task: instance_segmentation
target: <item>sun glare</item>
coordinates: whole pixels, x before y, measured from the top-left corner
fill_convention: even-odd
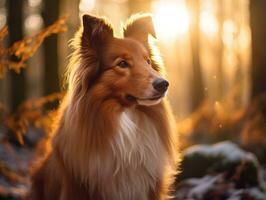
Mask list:
[[[154,19],[155,27],[158,37],[162,39],[166,39],[171,40],[176,39],[179,35],[183,35],[188,32],[189,28],[189,15],[187,9],[183,4],[169,1],[159,1],[154,4],[154,9],[153,7],[154,15]]]
[[[218,24],[217,20],[213,14],[213,13],[205,11],[203,11],[200,16],[200,25],[201,33],[202,31],[205,35],[210,36],[212,37],[216,35],[218,31]]]
[[[223,41],[225,45],[229,46],[233,44],[235,34],[237,30],[236,31],[236,27],[233,21],[231,20],[225,20],[225,22],[223,24]]]
[[[95,0],[81,0],[79,6],[80,13],[81,12],[83,13],[93,10],[95,2]]]

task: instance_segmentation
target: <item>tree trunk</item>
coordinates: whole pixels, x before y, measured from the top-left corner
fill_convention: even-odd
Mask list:
[[[23,37],[23,6],[24,0],[8,0],[7,2],[8,10],[7,23],[9,30],[9,45],[11,45],[17,41],[21,40]],[[26,78],[25,69],[22,69],[20,74],[18,74],[12,70],[10,72],[10,89],[11,109],[13,112],[24,99],[25,101],[26,95]],[[12,56],[10,59],[15,62],[19,61],[18,57]]]
[[[44,41],[44,68],[45,66],[44,73],[44,95],[47,95],[52,93],[57,92],[60,90],[59,83],[59,78],[58,67],[59,63],[58,58],[58,34],[54,34],[50,36]],[[44,3],[43,17],[45,26],[46,27],[54,23],[59,17],[59,0],[45,0]]]
[[[63,34],[59,34],[59,39],[58,48],[61,50],[58,52],[59,60],[59,64],[58,66],[59,70],[59,74],[63,74],[65,72],[65,68],[67,65],[69,61],[68,56],[72,53],[72,49],[68,48],[68,41],[73,38],[73,37],[75,33],[78,29],[80,25],[79,10],[79,6],[80,0],[65,0],[60,2],[60,16],[65,16],[67,12],[68,16],[72,16],[67,19],[67,26],[68,30],[64,33]],[[66,83],[63,82],[62,77],[59,76],[59,81],[62,81],[63,84],[61,89],[66,89]]]
[[[223,40],[223,32],[224,14],[224,1],[222,0],[217,0],[218,8],[217,17],[219,29],[218,30],[218,39],[217,58],[218,62],[217,71],[217,86],[216,97],[219,101],[223,98],[224,92],[224,81],[223,62],[223,53],[224,49]]]
[[[191,107],[192,111],[196,110],[201,104],[204,99],[204,92],[202,74],[200,62],[200,31],[199,27],[200,15],[200,0],[188,0],[188,5],[192,14],[191,18],[190,35],[191,44],[192,58],[192,70],[191,93]]]
[[[251,99],[253,99],[259,95],[266,92],[266,50],[265,46],[266,32],[266,1],[264,0],[251,0],[250,3],[250,20],[252,40],[252,57],[251,80],[252,84],[251,89]]]

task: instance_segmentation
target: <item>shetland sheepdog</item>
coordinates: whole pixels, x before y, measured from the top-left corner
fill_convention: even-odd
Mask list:
[[[171,110],[165,97],[169,83],[164,77],[163,66],[158,54],[152,42],[156,37],[151,15],[146,14],[138,14],[128,19],[123,28],[123,37],[114,37],[112,25],[106,19],[88,15],[82,16],[82,26],[74,37],[72,44],[74,50],[70,60],[69,68],[68,89],[66,96],[60,108],[59,118],[56,127],[52,145],[52,150],[32,178],[32,186],[29,199],[36,200],[161,200],[170,198],[169,192],[176,171],[177,157],[174,121]]]

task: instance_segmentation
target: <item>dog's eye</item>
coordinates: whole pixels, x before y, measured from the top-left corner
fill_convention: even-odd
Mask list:
[[[120,61],[117,65],[122,68],[126,68],[130,66],[130,65],[127,61],[123,60],[121,61]]]
[[[151,64],[151,60],[149,58],[146,60],[149,65]]]

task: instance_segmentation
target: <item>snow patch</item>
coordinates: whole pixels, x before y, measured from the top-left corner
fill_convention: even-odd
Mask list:
[[[207,156],[208,157],[222,157],[226,158],[227,161],[232,162],[241,160],[245,160],[250,161],[256,163],[258,163],[257,158],[252,153],[248,152],[246,152],[241,149],[235,144],[229,141],[224,141],[226,142],[221,142],[211,146],[212,145],[196,145],[189,148],[184,152],[185,155],[189,157],[195,154],[202,154]]]

